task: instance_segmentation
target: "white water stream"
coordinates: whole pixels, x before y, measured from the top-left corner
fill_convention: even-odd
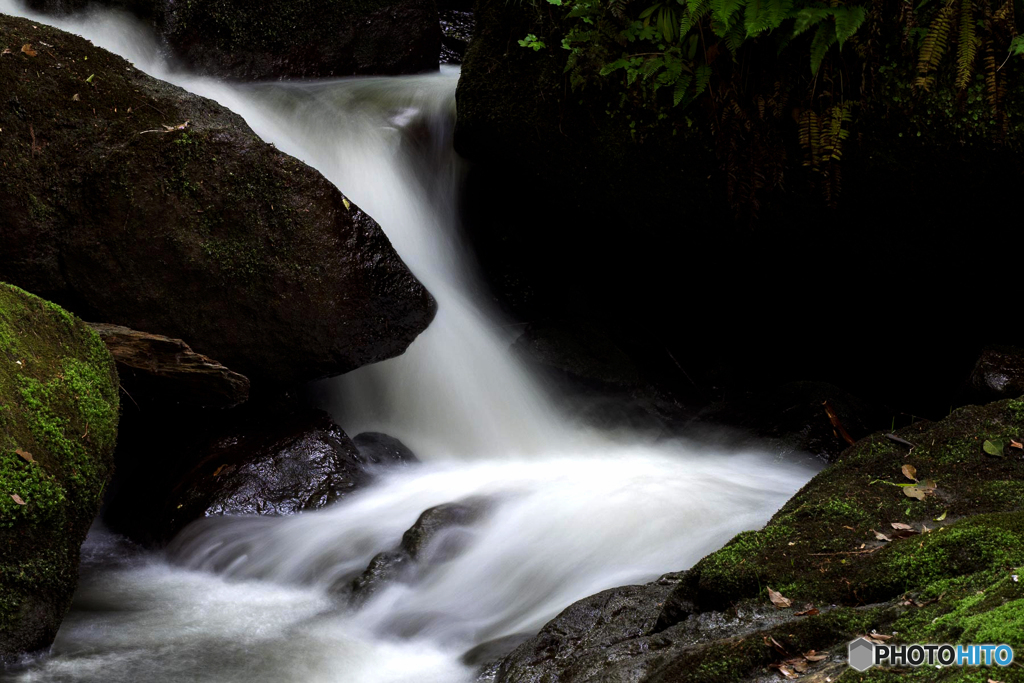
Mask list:
[[[813,474],[814,466],[756,452],[721,452],[679,441],[648,443],[635,434],[604,434],[567,423],[544,391],[512,358],[502,322],[487,308],[471,265],[458,242],[455,205],[460,167],[450,145],[457,69],[422,76],[246,86],[193,77],[167,67],[148,32],[124,15],[106,11],[61,20],[30,15],[14,0],[0,0],[0,12],[26,16],[70,30],[128,58],[143,70],[238,111],[261,137],[317,168],[379,222],[402,257],[440,303],[437,318],[402,357],[355,371],[325,387],[337,420],[351,434],[370,428],[400,437],[425,463],[393,473],[327,510],[293,517],[209,520],[188,529],[173,558],[127,551],[119,539],[96,530],[85,547],[81,587],[51,653],[13,676],[14,681],[96,682],[455,683],[472,680],[476,672],[460,663],[461,653],[492,638],[535,630],[573,601],[612,586],[651,580],[662,573],[685,568],[741,530],[758,527]],[[419,584],[390,586],[357,612],[339,609],[326,590],[335,580],[361,570],[376,552],[392,548],[425,508],[479,495],[494,503],[486,518],[467,532],[465,551],[430,571]]]

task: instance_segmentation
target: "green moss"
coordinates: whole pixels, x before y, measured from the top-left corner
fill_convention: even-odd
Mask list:
[[[0,657],[40,643],[23,642],[23,632],[55,631],[74,589],[78,548],[98,509],[110,473],[118,419],[118,386],[112,358],[101,340],[92,330],[61,308],[14,287],[0,283],[0,439],[0,532],[6,552],[0,559]]]

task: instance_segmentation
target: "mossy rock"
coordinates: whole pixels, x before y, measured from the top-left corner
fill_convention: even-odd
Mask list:
[[[3,552],[0,561],[0,660],[49,646],[69,605],[77,582],[79,549],[96,514],[113,470],[113,455],[119,415],[118,382],[113,359],[95,332],[62,308],[12,286],[0,282],[0,536]]]
[[[66,307],[83,318],[184,340],[192,348],[251,378],[253,385],[294,383],[342,373],[401,353],[429,323],[435,312],[434,300],[396,254],[380,227],[318,172],[260,140],[241,118],[218,104],[147,76],[121,58],[61,30],[0,14],[0,47],[13,47],[0,66],[0,126],[4,141],[0,149],[0,278]],[[19,48],[35,44],[34,56]]]

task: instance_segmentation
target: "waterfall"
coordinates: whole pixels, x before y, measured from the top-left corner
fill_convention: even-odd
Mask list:
[[[128,16],[105,9],[61,19],[31,15],[13,0],[0,0],[0,12],[27,16],[75,32],[129,59],[141,70],[217,101],[243,116],[260,137],[315,167],[379,222],[403,259],[439,301],[438,317],[404,355],[322,383],[319,390],[340,424],[351,433],[373,428],[404,439],[424,464],[384,475],[377,483],[320,512],[281,518],[203,519],[178,540],[172,562],[161,556],[126,552],[118,540],[98,530],[86,544],[80,590],[49,657],[19,673],[17,681],[271,682],[469,682],[475,673],[458,661],[461,653],[487,640],[536,630],[568,604],[607,587],[655,579],[661,573],[685,568],[742,530],[758,527],[813,474],[813,466],[760,452],[727,452],[678,440],[650,443],[635,435],[607,434],[567,422],[542,386],[511,357],[506,322],[490,309],[471,260],[459,240],[456,194],[462,169],[450,145],[458,69],[418,76],[244,85],[194,77],[166,63],[148,31]],[[331,587],[364,568],[376,553],[393,547],[424,509],[470,498],[489,501],[484,519],[464,531],[460,553],[430,570],[417,584],[388,586],[357,611],[341,609],[331,597]]]

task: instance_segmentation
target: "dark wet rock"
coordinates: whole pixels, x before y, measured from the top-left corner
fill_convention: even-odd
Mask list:
[[[0,151],[5,183],[0,184],[0,277],[63,305],[81,316],[188,341],[191,347],[259,383],[295,383],[335,374],[400,354],[432,318],[436,304],[401,261],[377,224],[314,170],[261,141],[238,116],[211,101],[147,76],[120,59],[73,35],[14,17],[0,16],[0,44],[48,44],[33,57],[19,51],[5,56],[0,78],[0,122],[5,142]]]
[[[118,449],[119,472],[105,511],[105,520],[114,529],[140,541],[159,544],[169,540],[188,523],[203,516],[244,514],[281,515],[319,509],[373,480],[365,459],[340,427],[323,411],[300,406],[287,396],[276,400],[260,400],[229,411],[190,411],[170,412],[186,422],[176,431],[166,411],[145,420],[132,413]],[[148,406],[142,406],[147,416],[152,414]]]
[[[366,570],[358,577],[337,587],[336,592],[347,596],[351,604],[360,605],[381,589],[394,582],[413,583],[433,567],[454,558],[463,550],[466,539],[464,532],[485,515],[489,505],[487,500],[474,498],[462,502],[442,504],[424,511],[413,525],[404,533],[400,544],[396,549],[379,553],[372,558]]]
[[[81,321],[59,307],[12,286],[0,282],[0,519],[0,666],[21,654],[50,647],[68,608],[78,580],[79,549],[97,513],[114,466],[113,453],[118,427],[118,382],[113,360],[100,338]]]
[[[528,324],[511,349],[523,361],[551,379],[565,395],[565,405],[586,421],[603,426],[627,426],[638,429],[675,429],[696,414],[697,391],[688,375],[663,348],[633,347],[630,339],[620,341],[607,329],[589,320],[554,320]]]
[[[978,401],[987,401],[1008,398],[1016,398],[1024,394],[1024,348],[1012,346],[990,346],[983,350],[972,371],[968,383],[973,398]]]
[[[755,392],[719,402],[701,413],[700,418],[703,422],[739,427],[766,441],[777,450],[788,452],[799,451],[813,454],[827,461],[832,461],[850,445],[843,433],[856,440],[888,424],[887,416],[879,406],[874,406],[833,385],[822,382],[799,381],[788,383],[770,390]],[[833,423],[829,410],[834,414],[839,426]]]
[[[254,13],[251,5],[239,0],[216,0],[200,3],[165,0],[101,0],[104,4],[129,10],[151,21],[174,56],[199,73],[245,80],[336,77],[359,74],[398,74],[436,70],[441,38],[436,5],[430,0],[304,0],[266,4]],[[61,14],[86,7],[87,0],[29,0],[34,9]]]
[[[363,432],[353,438],[352,442],[365,462],[371,465],[392,465],[396,464],[407,465],[419,462],[414,453],[397,438],[378,432]]]
[[[126,327],[101,323],[89,323],[90,327],[98,333],[117,363],[119,378],[126,390],[135,398],[153,394],[169,401],[178,401],[205,407],[231,407],[247,401],[250,384],[248,378],[227,368],[216,361],[193,351],[183,340],[136,331]]]
[[[473,12],[455,9],[441,9],[440,14],[440,23],[442,34],[441,63],[454,64],[461,64],[463,58],[474,29]]]
[[[532,638],[534,634],[530,633],[517,633],[487,641],[476,646],[465,652],[460,659],[463,664],[473,667],[485,667],[479,679],[487,680],[489,675],[492,679],[502,659],[522,644]]]

